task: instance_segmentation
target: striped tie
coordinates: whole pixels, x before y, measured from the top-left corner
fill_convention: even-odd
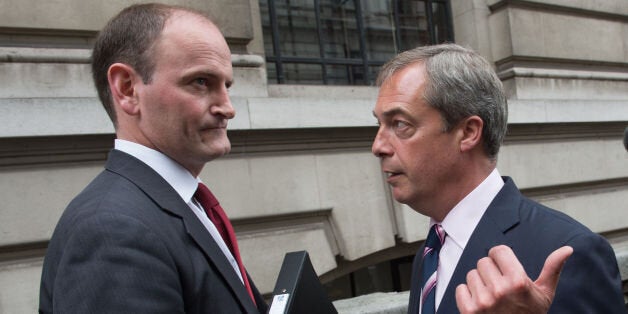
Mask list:
[[[437,280],[438,256],[443,243],[444,243],[446,234],[441,225],[434,224],[430,230],[427,239],[426,239],[422,262],[421,301],[421,314],[431,314],[435,313],[435,288]]]

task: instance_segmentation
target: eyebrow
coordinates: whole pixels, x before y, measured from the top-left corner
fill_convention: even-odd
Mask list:
[[[203,76],[213,80],[220,80],[221,75],[213,71],[204,70],[201,70],[197,71],[193,71],[183,76],[185,77],[189,77],[191,78],[199,76]],[[234,79],[232,78],[230,79],[225,81],[226,88],[230,88],[234,83]]]
[[[382,116],[386,118],[390,118],[391,117],[399,114],[400,115],[408,116],[410,114],[406,111],[399,107],[395,107],[387,110],[382,113]],[[374,110],[373,112],[373,116],[376,118],[378,118],[378,117]]]

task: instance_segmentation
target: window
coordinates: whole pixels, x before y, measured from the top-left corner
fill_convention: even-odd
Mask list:
[[[372,85],[380,67],[397,53],[421,45],[453,41],[453,32],[451,22],[451,10],[448,0],[260,0],[260,5],[269,83],[294,84]]]

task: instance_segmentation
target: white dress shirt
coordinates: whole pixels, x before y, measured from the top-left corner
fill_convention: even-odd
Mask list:
[[[504,183],[497,169],[494,169],[488,177],[452,209],[447,215],[442,222],[430,220],[430,227],[436,223],[440,223],[446,233],[445,241],[439,253],[439,261],[437,282],[435,294],[436,309],[437,309],[464,249],[478,223],[492,201],[504,185]]]
[[[194,213],[205,227],[220,248],[242,282],[243,280],[237,262],[218,231],[215,226],[208,217],[202,207],[193,197],[193,196],[201,179],[195,177],[187,170],[178,163],[162,153],[139,144],[125,140],[115,139],[114,148],[130,155],[142,161],[155,171],[170,184]]]

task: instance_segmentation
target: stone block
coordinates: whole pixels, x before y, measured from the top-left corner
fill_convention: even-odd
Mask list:
[[[550,57],[566,59],[589,60],[612,62],[625,62],[623,52],[623,44],[628,38],[622,36],[622,22],[576,16],[540,13],[542,19],[541,26],[544,31],[541,41],[536,33],[536,41],[543,45],[539,50],[528,55]],[[519,54],[519,50],[532,44],[531,42],[519,42],[520,34],[512,34],[517,39],[513,42],[515,54]],[[523,23],[512,25],[522,32],[527,32],[528,25]],[[569,33],[578,34],[578,36],[564,36]],[[527,14],[522,11],[512,13]]]
[[[544,99],[551,100],[555,99],[584,100],[624,100],[628,99],[628,76],[617,74],[612,74],[607,72],[585,71],[565,70],[533,69],[521,70],[514,68],[514,76],[505,80],[504,85],[507,94],[513,99]]]
[[[245,45],[249,43],[253,37],[253,28],[251,14],[251,0],[217,0],[211,1],[201,0],[183,1],[179,0],[174,2],[192,7],[208,13],[221,30],[223,34],[230,43],[242,44]]]
[[[265,68],[261,66],[257,67],[239,67],[234,64],[234,83],[229,91],[231,97],[267,97],[268,94],[266,81],[267,81]]]
[[[85,164],[45,166],[29,166],[28,168],[0,169],[0,197],[3,201],[2,210],[0,210],[0,246],[16,245],[25,243],[45,241],[49,240],[60,216],[69,203],[102,169],[102,164],[98,163],[83,163]]]
[[[0,98],[43,98],[66,97],[98,97],[92,82],[90,66],[86,64],[60,63],[0,63]]]
[[[63,2],[62,4],[58,2],[40,2],[36,0],[26,0],[22,1],[3,1],[0,7],[0,27],[21,28],[56,29],[73,30],[89,30],[96,31],[103,27],[108,19],[121,9],[134,1],[120,1],[112,2],[69,0]]]
[[[243,261],[261,293],[271,293],[274,288],[285,254],[296,251],[307,251],[315,271],[319,275],[336,268],[335,255],[323,229],[315,226],[286,226],[279,229],[238,235],[238,241]]]
[[[201,175],[204,182],[210,187],[225,209],[231,219],[283,214],[315,210],[323,208],[320,198],[315,157],[306,153],[302,155],[272,156],[250,156],[232,158],[226,157],[211,162],[206,165]]]
[[[114,134],[114,129],[112,123],[98,99],[94,98],[34,98],[4,99],[0,98],[0,137],[39,136],[53,136],[95,134]]]
[[[545,12],[533,11],[513,8],[509,8],[504,10],[508,17],[509,26],[506,30],[511,33],[509,42],[500,42],[501,45],[511,45],[512,55],[521,56],[537,56],[544,54],[544,44],[546,36],[553,36],[553,34],[546,34],[549,30],[545,29],[546,25],[543,24]],[[508,55],[501,57],[510,57]]]
[[[111,1],[96,1],[68,0],[61,2],[42,2],[35,0],[24,0],[22,1],[3,1],[0,5],[0,27],[34,29],[52,29],[70,31],[99,31],[106,23],[112,17],[125,7],[138,2],[129,0]],[[223,33],[231,42],[246,44],[253,38],[253,29],[251,23],[251,9],[249,0],[228,0],[208,1],[196,0],[190,1],[170,0],[160,2],[169,4],[184,5],[207,13],[212,17]]]
[[[491,47],[491,32],[496,30],[491,30],[489,24],[489,18],[490,12],[487,7],[483,5],[481,6],[476,5],[476,8],[473,12],[474,23],[475,27],[472,27],[476,33],[475,43],[466,43],[466,44],[488,60],[494,60]],[[465,44],[464,38],[458,38],[456,34],[456,43]],[[464,29],[464,23],[462,27]]]
[[[622,280],[622,281],[626,282],[628,279],[628,242],[625,238],[621,241],[611,241],[611,245],[616,255],[619,268]]]
[[[342,256],[348,260],[353,260],[395,245],[394,236],[396,232],[394,228],[393,215],[388,199],[382,192],[384,188],[378,160],[369,152],[347,152],[339,153],[318,154],[316,158],[317,180],[322,208],[332,208],[332,220],[335,225]]]
[[[623,147],[618,139],[600,138],[561,141],[505,143],[500,151],[498,163],[498,169],[502,175],[512,176],[520,189],[548,186],[553,186],[628,177],[628,168],[626,164],[628,157]]]
[[[44,261],[40,258],[24,259],[17,262],[8,262],[0,263],[0,311],[3,313],[37,313],[39,302],[39,293],[41,273],[41,268]]]
[[[427,231],[429,230],[429,218],[417,212],[405,204],[401,204],[393,200],[394,204],[396,224],[398,229],[398,235],[403,242],[410,243],[425,239],[427,235]]]
[[[628,102],[624,100],[528,100],[509,100],[509,115],[508,122],[512,124],[527,123],[562,123],[585,122],[597,122],[628,121]]]
[[[624,38],[623,42],[624,54],[624,60],[628,61],[628,23],[625,23],[623,26],[622,34],[622,38]]]
[[[513,56],[512,37],[510,22],[510,18],[507,10],[500,10],[495,12],[488,17],[488,21],[490,38],[492,61],[497,61]]]
[[[588,60],[611,62],[625,62],[624,45],[627,40],[622,28],[626,25],[618,21],[604,19],[592,16],[570,15],[549,11],[532,10],[515,7],[508,7],[497,11],[490,17],[489,22],[491,26],[491,41],[495,60],[501,60],[513,55],[563,59]],[[571,33],[579,36],[564,36]]]
[[[389,247],[394,246],[393,215],[385,193],[382,178],[377,160],[368,152],[321,153],[316,155],[304,154],[294,154],[282,156],[238,156],[216,160],[207,164],[201,176],[219,198],[231,218],[235,219],[296,213],[328,208],[332,209],[332,219],[342,255],[350,261]]]
[[[584,99],[607,100],[622,100],[627,99],[628,81],[616,80],[601,80],[587,79],[540,77],[518,77],[513,79],[515,89],[508,92],[516,99]]]
[[[568,193],[563,193],[539,197],[534,199],[545,205],[563,212],[585,225],[594,232],[600,233],[628,228],[628,219],[626,219],[626,212],[628,212],[628,205],[625,200],[628,199],[628,186],[603,189],[587,191],[587,190]]]
[[[473,3],[472,1],[464,0],[451,0],[450,3],[453,17],[456,18],[460,15],[467,13],[471,10],[473,9]],[[457,37],[457,32],[456,35]]]
[[[305,128],[328,127],[340,126],[345,127],[371,125],[375,125],[375,120],[372,115],[372,111],[375,101],[374,99],[346,99],[338,100],[322,97],[317,99],[311,98],[249,98],[249,109],[252,128],[257,129]]]
[[[335,301],[333,303],[339,314],[403,314],[407,313],[409,298],[409,291],[404,292],[378,293],[374,293],[353,298]]]
[[[349,99],[356,99],[373,101],[373,105],[374,107],[379,90],[376,86],[342,86],[320,85],[294,85],[286,84],[276,85],[270,84],[268,88],[269,97],[276,98],[297,98],[306,100],[309,99],[323,99],[336,100],[340,102]]]
[[[626,6],[624,0],[531,0],[530,2],[545,5],[559,6],[570,9],[581,10],[596,12],[628,15],[628,6]],[[498,2],[503,0],[490,0],[490,2]]]
[[[248,102],[247,98],[243,97],[239,97],[230,97],[232,105],[236,113],[234,118],[228,122],[228,130],[234,130],[251,129],[250,120],[250,114],[248,108]]]

